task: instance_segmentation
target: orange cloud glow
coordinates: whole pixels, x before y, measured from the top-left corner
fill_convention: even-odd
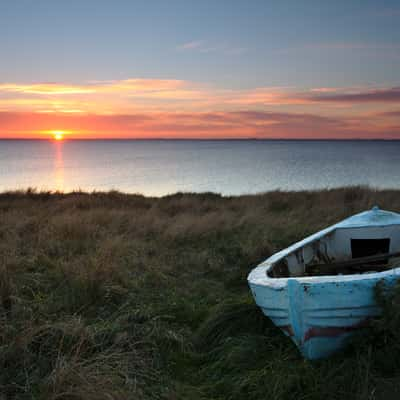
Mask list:
[[[177,113],[169,112],[134,114],[124,115],[70,114],[11,112],[0,112],[0,124],[5,138],[22,138],[27,137],[48,138],[55,127],[61,127],[68,132],[68,138],[216,138],[304,138],[308,139],[317,138],[340,138],[344,139],[357,138],[369,139],[374,138],[400,139],[400,124],[392,119],[388,120],[382,116],[376,116],[357,118],[325,117],[313,114],[305,114],[258,111],[232,111],[228,112]]]
[[[41,138],[52,136],[48,133],[57,130],[67,131],[70,138],[162,138],[245,138],[249,137],[266,138],[400,138],[398,105],[400,101],[400,91],[399,87],[387,88],[314,88],[299,90],[293,88],[267,87],[248,89],[224,89],[181,80],[145,79],[128,79],[108,81],[95,81],[82,84],[40,83],[27,84],[7,83],[0,84],[0,138],[20,138],[24,137]]]
[[[67,95],[72,94],[93,93],[93,90],[87,87],[83,87],[66,85],[49,83],[44,83],[42,84],[29,84],[31,85],[23,84],[0,84],[0,92],[11,92],[31,94],[42,95]]]

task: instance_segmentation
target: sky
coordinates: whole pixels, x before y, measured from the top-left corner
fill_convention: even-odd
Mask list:
[[[148,1],[122,0],[0,0],[0,138],[47,138],[60,131],[68,138],[215,138],[400,139],[400,3],[396,1],[347,0],[343,1],[283,0],[279,1],[257,0]]]

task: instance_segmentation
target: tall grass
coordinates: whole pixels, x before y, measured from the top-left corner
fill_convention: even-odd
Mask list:
[[[321,399],[376,399],[397,398],[400,392],[400,344],[398,337],[400,326],[400,290],[377,292],[385,314],[348,349],[330,360],[314,363],[302,360],[293,344],[261,314],[250,297],[246,279],[248,273],[257,263],[288,244],[349,215],[376,205],[400,212],[400,193],[357,187],[313,192],[275,192],[253,196],[225,197],[211,193],[197,194],[177,194],[158,199],[119,193],[50,193],[33,191],[0,193],[0,399]]]

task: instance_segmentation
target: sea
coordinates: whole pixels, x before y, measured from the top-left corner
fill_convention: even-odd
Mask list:
[[[0,140],[0,192],[32,188],[39,190],[69,192],[74,190],[91,191],[103,191],[116,190],[129,193],[138,193],[150,196],[162,196],[178,192],[215,192],[224,195],[252,194],[277,190],[287,191],[310,190],[359,185],[367,185],[374,188],[400,188],[400,141],[320,140],[64,140],[60,141],[44,140]]]

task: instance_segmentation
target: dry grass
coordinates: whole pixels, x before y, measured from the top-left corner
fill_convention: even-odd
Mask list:
[[[40,193],[33,191],[0,193],[0,399],[186,399],[337,398],[382,398],[379,393],[392,393],[386,384],[400,375],[400,369],[390,356],[384,366],[378,355],[394,346],[394,336],[386,331],[387,345],[373,347],[368,357],[353,349],[338,359],[324,363],[318,367],[301,359],[294,348],[254,307],[247,288],[246,277],[251,268],[275,251],[319,229],[376,204],[385,209],[400,211],[400,196],[398,191],[377,191],[366,188],[349,188],[314,192],[275,192],[252,196],[224,197],[214,194],[177,194],[159,199],[119,193]],[[327,385],[325,377],[336,371]],[[400,357],[400,350],[396,347],[392,354]],[[394,332],[398,324],[394,322],[389,331]]]

